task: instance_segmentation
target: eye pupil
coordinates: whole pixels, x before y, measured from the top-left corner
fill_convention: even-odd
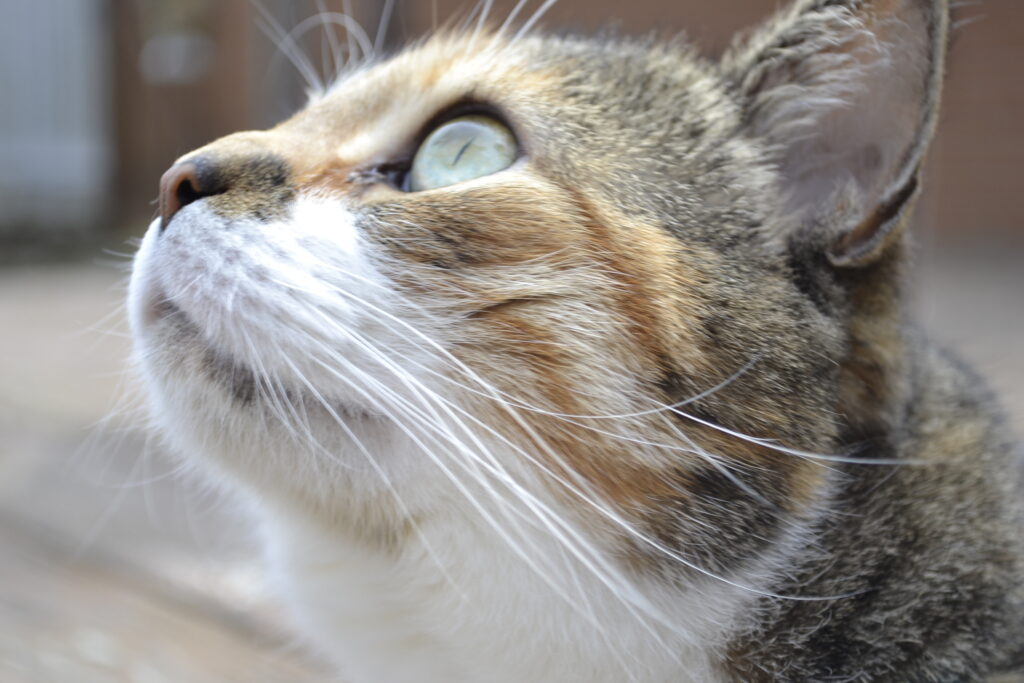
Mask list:
[[[500,122],[490,117],[479,115],[473,115],[455,118],[442,124],[432,131],[422,143],[413,160],[409,175],[409,191],[422,191],[449,186],[495,173],[508,167],[514,162],[518,154],[517,144],[510,130]]]
[[[471,146],[476,138],[474,137],[469,140],[460,148],[452,162],[451,165],[453,167],[458,164],[459,161],[468,148]]]

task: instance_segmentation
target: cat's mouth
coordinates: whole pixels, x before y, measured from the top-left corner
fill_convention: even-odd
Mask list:
[[[199,327],[187,314],[168,297],[156,294],[151,299],[144,313],[144,320],[150,328],[159,327],[163,328],[158,332],[160,345],[173,345],[183,352],[198,355],[201,362],[189,365],[202,371],[206,379],[223,388],[237,403],[248,404],[253,402],[257,394],[257,382],[255,373],[230,355],[217,349],[206,340]]]
[[[188,314],[167,297],[154,297],[147,312],[151,325],[162,325],[165,330],[161,335],[161,344],[173,344],[199,362],[187,362],[187,367],[202,373],[205,380],[217,386],[238,406],[252,406],[265,401],[309,408],[319,406],[341,416],[363,419],[384,419],[381,413],[345,401],[314,394],[312,390],[300,386],[286,378],[272,377],[256,373],[250,366],[227,351],[211,343],[202,332],[200,326],[191,319]]]

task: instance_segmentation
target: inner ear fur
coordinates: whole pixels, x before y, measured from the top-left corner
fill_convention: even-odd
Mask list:
[[[800,0],[727,53],[721,67],[740,97],[745,133],[766,143],[778,167],[786,199],[785,211],[801,225],[818,225],[830,231],[828,257],[836,267],[856,267],[876,261],[899,238],[919,187],[919,171],[937,119],[949,18],[948,0]]]

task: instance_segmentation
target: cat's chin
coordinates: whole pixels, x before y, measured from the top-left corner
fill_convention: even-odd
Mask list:
[[[336,397],[281,381],[271,387],[239,361],[204,344],[201,333],[180,310],[165,302],[162,307],[162,317],[151,332],[152,345],[138,350],[150,358],[141,362],[150,392],[153,420],[174,451],[233,490],[239,487],[273,499],[309,502],[313,490],[324,494],[326,500],[316,507],[332,506],[334,500],[345,499],[350,507],[375,498],[381,485],[380,470],[387,471],[387,480],[398,481],[408,469],[407,458],[395,457],[409,448],[394,443],[395,422],[349,397]],[[317,484],[323,476],[332,481],[332,487]],[[372,463],[366,450],[374,451]]]
[[[426,484],[437,472],[425,471],[417,446],[394,421],[360,395],[341,395],[338,385],[320,387],[299,376],[278,375],[269,380],[253,370],[246,360],[209,341],[200,326],[181,308],[154,288],[152,298],[139,304],[145,330],[136,336],[138,361],[151,393],[154,420],[174,450],[232,490],[248,491],[263,502],[283,504],[283,509],[304,510],[318,517],[327,514],[337,519],[365,519],[368,510],[385,520],[404,518],[406,508],[424,512],[434,506],[429,493],[439,488]],[[402,510],[393,509],[393,490],[396,486],[404,490]]]
[[[156,298],[151,307],[153,320],[150,326],[150,349],[142,352],[163,358],[162,382],[176,382],[184,378],[187,384],[208,389],[204,393],[218,393],[236,411],[250,411],[265,412],[268,403],[274,408],[287,414],[300,410],[307,415],[315,412],[324,414],[324,421],[385,420],[387,416],[367,406],[357,396],[339,396],[306,384],[303,377],[273,376],[257,373],[248,361],[209,341],[200,328],[184,311],[167,298]]]

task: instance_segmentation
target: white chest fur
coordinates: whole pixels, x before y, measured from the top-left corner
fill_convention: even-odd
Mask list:
[[[495,534],[470,524],[456,530],[449,519],[435,527],[424,524],[395,552],[375,550],[302,521],[277,519],[269,525],[271,562],[302,628],[314,645],[339,666],[350,683],[523,683],[713,682],[722,679],[714,667],[714,651],[726,623],[740,601],[729,587],[709,585],[672,604],[671,612],[679,621],[670,629],[642,617],[590,571],[567,560],[560,575],[542,577],[545,568],[533,566]]]

